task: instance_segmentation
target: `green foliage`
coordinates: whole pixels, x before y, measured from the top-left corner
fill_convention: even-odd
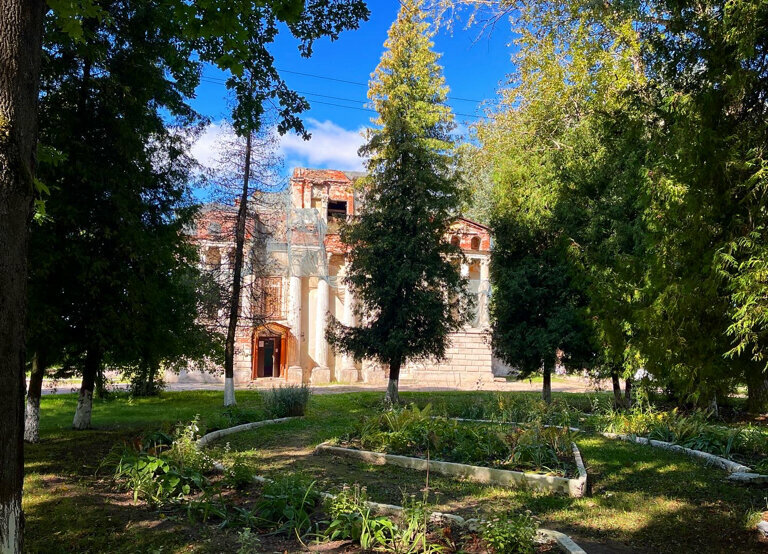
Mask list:
[[[114,468],[114,479],[124,488],[133,492],[134,503],[141,499],[152,505],[160,505],[187,497],[191,492],[204,490],[209,484],[205,474],[213,468],[213,462],[204,453],[197,451],[193,443],[196,421],[182,429],[174,442],[167,434],[160,431],[152,432],[130,447],[126,446],[122,450],[114,449],[101,465]]]
[[[249,408],[236,404],[225,408],[214,415],[205,419],[205,430],[208,432],[227,428],[264,419],[264,410]]]
[[[497,181],[493,196],[497,251],[492,274],[496,284],[497,347],[503,358],[531,371],[540,369],[539,350],[551,357],[556,347],[579,360],[573,325],[586,327],[581,367],[627,376],[640,366],[683,401],[705,406],[729,393],[737,382],[748,384],[750,410],[760,412],[768,403],[768,380],[766,376],[766,232],[768,220],[764,199],[768,181],[766,142],[768,76],[762,66],[762,49],[767,37],[765,28],[749,23],[767,15],[764,3],[745,1],[722,5],[708,1],[692,11],[675,2],[600,4],[578,0],[549,2],[510,2],[497,5],[497,15],[514,12],[515,70],[510,87],[502,91],[498,112],[477,130],[481,145],[474,161]],[[463,4],[485,5],[469,0]]]
[[[441,546],[431,543],[428,537],[428,526],[429,514],[425,503],[411,500],[404,502],[404,510],[402,520],[399,524],[387,517],[372,515],[371,510],[366,504],[367,496],[365,488],[356,484],[354,487],[345,486],[342,491],[326,503],[326,511],[330,519],[323,536],[329,540],[351,540],[359,544],[364,551],[375,550],[403,554],[420,552],[427,553],[443,551]]]
[[[486,424],[473,424],[431,417],[429,404],[423,411],[414,406],[389,410],[366,419],[354,435],[355,439],[363,449],[412,456],[423,457],[466,464],[565,474],[572,469],[571,434],[567,427],[543,427],[540,422],[511,428]]]
[[[354,487],[344,486],[340,492],[326,502],[325,510],[329,519],[324,535],[329,540],[351,540],[359,543],[364,532],[370,535],[370,509],[366,506],[367,496],[366,489],[355,483]],[[362,540],[367,544],[371,541],[367,537]]]
[[[235,554],[252,554],[261,551],[261,541],[258,535],[252,532],[251,528],[244,528],[242,531],[238,532],[238,540],[240,545]]]
[[[265,410],[270,418],[278,418],[304,416],[311,396],[311,389],[305,384],[273,388],[262,393],[262,399]]]
[[[227,484],[231,487],[237,489],[242,489],[249,485],[253,482],[253,478],[256,468],[249,462],[248,457],[240,453],[234,453],[225,465],[225,470],[224,477]]]
[[[479,533],[482,539],[492,550],[496,554],[531,554],[535,551],[534,542],[537,533],[538,525],[529,512],[522,514],[509,513],[483,522]]]
[[[300,538],[307,534],[312,529],[312,523],[310,517],[317,505],[321,495],[315,488],[315,482],[303,476],[295,474],[265,484],[262,494],[257,504],[258,520],[278,531],[293,534]]]
[[[401,365],[408,359],[444,356],[449,334],[469,319],[469,299],[457,263],[462,253],[444,239],[456,216],[462,199],[452,155],[453,147],[450,132],[453,127],[453,116],[445,103],[447,92],[437,54],[432,51],[432,35],[419,1],[407,0],[403,4],[385,42],[385,51],[370,83],[369,96],[378,115],[360,152],[369,157],[367,167],[369,175],[362,183],[365,201],[355,222],[341,227],[341,238],[353,251],[345,279],[357,299],[360,313],[375,314],[358,327],[346,327],[334,319],[329,327],[328,338],[332,346],[360,358],[369,356],[389,365],[391,382],[396,385]],[[397,401],[395,388],[389,392],[391,402]]]
[[[698,450],[727,458],[737,458],[748,461],[754,459],[759,461],[768,449],[768,433],[765,429],[754,426],[739,428],[731,428],[713,424],[710,420],[712,415],[703,411],[697,411],[688,415],[680,413],[677,409],[662,411],[650,407],[642,408],[638,407],[628,411],[618,411],[610,410],[589,419],[590,423],[598,430],[608,432],[635,435],[677,444],[687,448]]]
[[[181,468],[187,468],[200,473],[207,473],[213,470],[215,460],[208,455],[205,451],[196,447],[196,442],[200,428],[199,419],[196,415],[195,419],[187,425],[179,427],[173,444],[165,455],[173,464]]]

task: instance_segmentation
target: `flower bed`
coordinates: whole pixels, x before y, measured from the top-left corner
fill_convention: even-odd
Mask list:
[[[561,477],[577,477],[579,473],[573,453],[572,443],[573,433],[569,428],[548,426],[538,423],[531,423],[521,426],[510,427],[492,423],[472,423],[431,416],[430,406],[421,410],[414,406],[396,410],[390,410],[368,418],[341,442],[340,446],[362,450],[420,458],[513,471],[521,471]]]

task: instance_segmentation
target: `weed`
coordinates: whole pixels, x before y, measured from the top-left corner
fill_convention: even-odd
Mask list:
[[[238,541],[240,545],[239,549],[236,552],[236,554],[253,554],[260,551],[261,542],[259,536],[253,533],[250,528],[245,528],[238,533]]]
[[[254,469],[249,462],[247,456],[241,453],[234,453],[229,458],[229,460],[225,467],[225,472],[224,474],[225,480],[230,487],[237,489],[242,489],[253,482]]]
[[[480,535],[482,539],[495,554],[528,554],[534,552],[534,539],[536,535],[538,526],[535,520],[531,517],[530,512],[522,514],[509,514],[489,520],[483,522],[480,529]]]
[[[291,475],[266,484],[261,498],[257,505],[259,519],[277,532],[293,533],[299,538],[305,536],[311,529],[311,521],[310,517],[314,511],[320,498],[320,494],[314,487],[315,483],[300,475]]]

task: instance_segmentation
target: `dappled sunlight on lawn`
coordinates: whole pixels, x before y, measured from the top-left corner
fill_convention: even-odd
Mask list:
[[[764,504],[765,491],[734,486],[725,481],[725,473],[680,454],[587,434],[576,437],[588,471],[591,497],[573,498],[475,483],[431,474],[427,485],[427,473],[384,465],[374,465],[325,453],[314,454],[314,447],[325,440],[346,435],[380,404],[382,393],[366,392],[312,397],[306,418],[230,435],[211,445],[209,452],[216,459],[228,459],[242,452],[255,474],[275,478],[300,473],[315,481],[317,489],[336,492],[346,484],[365,484],[370,500],[398,504],[411,497],[420,498],[426,492],[433,509],[473,518],[529,510],[547,527],[559,530],[601,547],[606,552],[759,551],[759,546],[743,525],[745,513]],[[202,424],[222,418],[222,394],[217,391],[193,391],[131,401],[125,395],[94,403],[94,429],[80,433],[69,428],[76,401],[74,396],[43,398],[42,443],[27,446],[25,507],[28,514],[29,544],[33,551],[100,551],[107,543],[112,551],[185,551],[193,544],[215,544],[206,551],[234,551],[231,535],[205,526],[190,526],[186,520],[171,521],[142,504],[133,507],[130,496],[111,487],[110,471],[96,472],[108,452],[157,429],[172,432],[177,424],[186,424],[199,414]],[[473,405],[480,399],[493,399],[488,393],[404,393],[404,398],[427,402]],[[238,391],[239,406],[260,414],[261,403],[258,391]]]

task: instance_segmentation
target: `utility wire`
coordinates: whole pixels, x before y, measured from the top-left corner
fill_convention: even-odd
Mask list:
[[[335,78],[326,76],[276,68],[279,72],[315,78],[325,80],[339,82],[358,86],[369,87],[368,83]],[[464,98],[462,97],[448,96],[448,99],[458,101],[470,102],[478,104],[483,102],[483,100]],[[203,79],[207,79],[219,81],[225,84],[226,80],[214,77],[204,76]]]
[[[326,95],[305,91],[300,91],[294,91],[300,94],[311,96],[361,104],[367,103],[365,101],[348,98]],[[377,113],[376,110],[358,106],[350,106],[321,101],[319,100],[313,100],[313,103],[339,107]],[[201,77],[201,80],[213,84],[223,84],[225,81],[207,77]],[[454,115],[458,116],[479,119],[483,117],[479,115],[454,112]]]

